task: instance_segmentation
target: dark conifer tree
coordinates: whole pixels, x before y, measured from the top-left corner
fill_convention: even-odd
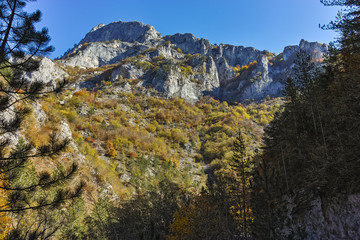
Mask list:
[[[67,145],[68,140],[60,140],[55,132],[50,137],[50,141],[46,144],[35,149],[32,143],[26,140],[12,141],[14,135],[19,129],[21,122],[29,111],[24,105],[29,102],[50,92],[55,93],[61,90],[65,84],[61,83],[56,89],[46,89],[43,82],[29,82],[24,79],[24,74],[36,70],[39,66],[39,56],[49,53],[54,49],[48,45],[50,39],[46,27],[39,31],[35,29],[34,24],[40,21],[41,13],[37,11],[33,13],[24,12],[24,8],[28,0],[8,0],[0,2],[0,188],[5,190],[8,197],[7,204],[0,207],[0,212],[21,213],[27,210],[37,210],[47,207],[55,207],[68,199],[72,199],[80,194],[82,187],[81,183],[72,190],[63,187],[64,181],[69,180],[74,174],[77,168],[76,163],[66,170],[58,169],[55,173],[44,172],[40,174],[36,174],[28,181],[23,181],[25,176],[31,172],[31,159],[38,157],[50,157],[61,153]],[[23,235],[15,229],[12,236],[17,239],[42,237],[46,234],[52,235],[52,232],[39,232],[40,227],[34,231],[29,226],[27,234]]]
[[[254,216],[253,232],[255,237],[259,239],[281,239],[285,237],[277,234],[287,224],[302,219],[302,215],[311,208],[310,203],[314,198],[326,199],[346,197],[351,194],[360,192],[359,181],[357,176],[360,171],[360,148],[358,142],[360,138],[360,117],[359,98],[360,82],[359,59],[360,0],[328,1],[323,0],[324,5],[340,5],[346,8],[339,16],[337,20],[324,27],[339,30],[340,36],[336,45],[331,48],[324,64],[324,72],[313,68],[311,59],[306,60],[306,56],[298,59],[294,77],[288,80],[285,89],[285,104],[283,109],[265,131],[263,152],[257,157],[257,166],[254,175],[254,181],[252,201]],[[293,206],[291,219],[287,218],[285,210],[287,206],[286,199],[291,199]],[[260,206],[272,206],[264,209]],[[261,227],[267,231],[261,232]]]
[[[233,154],[232,161],[230,165],[234,174],[234,178],[229,184],[232,190],[231,194],[234,198],[232,204],[234,209],[233,214],[234,219],[240,219],[240,221],[234,221],[240,225],[238,230],[239,234],[244,237],[248,237],[250,232],[249,229],[251,223],[250,200],[250,189],[251,165],[250,158],[246,156],[246,148],[244,140],[240,131],[239,131],[233,144]]]

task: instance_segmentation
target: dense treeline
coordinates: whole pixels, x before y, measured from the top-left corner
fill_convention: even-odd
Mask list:
[[[359,181],[360,163],[359,159],[360,121],[359,95],[360,81],[359,59],[360,55],[359,37],[360,19],[359,11],[360,3],[356,1],[321,1],[327,5],[342,5],[347,7],[343,17],[325,27],[340,30],[341,34],[337,47],[331,48],[323,70],[319,69],[303,54],[299,53],[295,77],[287,80],[285,92],[286,103],[282,112],[278,114],[265,131],[263,152],[257,158],[257,168],[254,174],[253,196],[252,200],[254,216],[253,234],[258,239],[281,239],[277,230],[283,226],[286,215],[286,197],[293,198],[296,205],[294,214],[298,216],[309,210],[310,201],[318,197],[325,199],[340,195],[346,196],[359,192]]]

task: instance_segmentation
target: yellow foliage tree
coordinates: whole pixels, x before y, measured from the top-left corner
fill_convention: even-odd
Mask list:
[[[6,192],[2,189],[0,189],[0,240],[4,240],[7,239],[7,236],[11,227],[11,220],[12,220],[8,215],[7,213],[1,212],[1,210],[4,210],[6,206]]]
[[[197,208],[193,205],[188,205],[190,206],[185,206],[181,208],[177,211],[175,212],[174,217],[175,221],[169,226],[171,235],[167,236],[167,240],[188,239],[190,239],[195,227],[193,221],[195,216],[194,216],[196,209]]]
[[[117,151],[114,148],[113,142],[110,140],[109,139],[106,143],[105,148],[107,155],[111,157],[115,157],[117,155]]]

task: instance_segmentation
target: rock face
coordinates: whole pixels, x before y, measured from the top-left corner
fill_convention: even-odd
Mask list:
[[[155,76],[152,79],[150,85],[154,87],[158,91],[166,93],[166,97],[179,97],[184,99],[189,102],[196,102],[200,100],[206,92],[210,93],[216,96],[218,96],[217,90],[220,86],[218,74],[216,70],[216,66],[212,58],[207,59],[207,62],[202,62],[201,58],[194,58],[191,62],[189,66],[194,71],[191,73],[184,73],[183,68],[176,65],[168,70],[164,70],[162,69],[156,72]]]
[[[183,34],[181,34],[177,33],[177,34],[170,36],[165,36],[164,39],[165,41],[169,41],[173,44],[174,44],[175,48],[180,48],[184,54],[196,54],[198,53],[203,55],[207,55],[210,50],[211,52],[212,46],[208,40],[204,39],[197,39],[194,35],[189,33]]]
[[[56,81],[67,77],[69,75],[68,74],[48,58],[45,57],[40,60],[39,68],[35,71],[28,73],[24,74],[24,78],[29,81],[35,81],[42,82],[46,83],[48,87],[55,87],[56,85]]]
[[[119,21],[107,25],[101,24],[96,26],[81,40],[79,44],[59,60],[62,64],[82,68],[96,68],[112,64],[122,65],[112,69],[116,72],[111,75],[113,81],[120,77],[130,79],[139,79],[141,84],[152,87],[167,97],[180,97],[189,102],[199,101],[205,95],[211,95],[220,100],[231,102],[239,102],[249,99],[260,100],[268,96],[281,96],[283,88],[282,80],[287,72],[291,72],[298,52],[302,50],[309,54],[315,62],[320,62],[327,50],[327,45],[314,42],[301,41],[299,45],[285,47],[283,52],[277,56],[267,51],[261,51],[251,47],[235,46],[226,44],[212,45],[207,39],[200,39],[189,33],[162,37],[152,26],[137,22],[125,22]],[[81,86],[93,86],[85,83]]]
[[[234,66],[238,65],[241,66],[247,65],[252,62],[256,60],[258,60],[259,56],[263,56],[265,52],[263,52],[251,47],[236,46],[230,45],[226,45],[220,44],[215,54],[219,54],[220,57],[224,57],[227,61],[229,65]]]
[[[112,64],[120,61],[128,57],[134,56],[140,53],[135,46],[136,44],[124,42],[114,41],[109,43],[101,42],[96,42],[88,44],[86,43],[78,45],[74,50],[74,53],[67,58],[63,63],[74,67],[79,66],[87,68],[92,67],[99,67],[105,65]],[[140,44],[136,46],[141,46]]]
[[[328,50],[328,46],[325,44],[320,44],[316,42],[308,42],[302,39],[299,45],[285,47],[283,53],[283,57],[284,61],[288,61],[289,59],[294,58],[296,57],[296,53],[302,50],[309,54],[312,58],[317,59],[322,59],[324,56],[324,52],[325,54]]]
[[[327,199],[327,201],[317,198],[311,202],[311,206],[304,216],[295,216],[292,212],[295,205],[291,203],[293,199],[289,199],[288,209],[288,218],[280,232],[284,239],[306,239],[317,240],[326,239],[330,240],[349,239],[359,239],[360,231],[360,213],[358,210],[360,207],[360,195],[350,195],[345,197],[343,196],[336,197],[332,199]]]
[[[125,42],[134,42],[136,41],[142,43],[147,43],[161,39],[161,34],[155,30],[154,26],[147,25],[136,21],[130,22],[126,22],[120,21],[118,22],[114,22],[107,25],[101,24],[93,28],[85,37],[85,38],[80,41],[80,44],[92,42],[102,42],[115,40],[119,40]]]
[[[254,68],[245,79],[236,78],[229,83],[224,82],[223,87],[221,89],[221,99],[231,102],[235,100],[243,100],[247,99],[250,100],[252,99],[257,100],[262,99],[269,95],[270,96],[281,96],[282,84],[275,78],[275,82],[271,75],[271,71],[269,61],[267,57],[263,55],[259,60]]]

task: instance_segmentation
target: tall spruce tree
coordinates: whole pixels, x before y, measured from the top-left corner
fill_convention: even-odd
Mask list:
[[[239,230],[241,237],[249,237],[250,232],[249,230],[251,222],[250,193],[251,164],[249,156],[247,158],[245,142],[240,131],[239,131],[233,144],[233,156],[230,165],[234,173],[234,178],[232,183],[230,183],[232,190],[232,194],[235,198],[233,204],[233,214],[235,219],[239,219],[241,221],[236,221],[240,226]]]

